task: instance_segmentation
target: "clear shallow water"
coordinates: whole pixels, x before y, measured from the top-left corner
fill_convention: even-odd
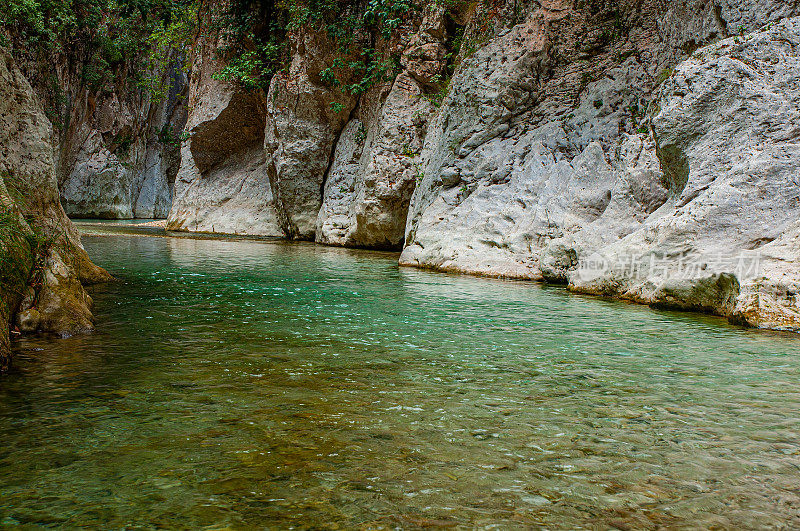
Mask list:
[[[120,236],[84,236],[84,242],[93,259],[116,275],[120,281],[94,290],[98,332],[65,340],[27,339],[17,344],[16,368],[0,384],[0,526],[247,529],[267,527],[413,528],[422,526],[596,528],[713,527],[800,527],[800,342],[796,337],[741,330],[718,320],[569,295],[557,288],[397,269],[396,256],[301,245]]]

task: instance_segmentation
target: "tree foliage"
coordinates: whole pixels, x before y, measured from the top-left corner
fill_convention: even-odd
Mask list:
[[[379,38],[389,40],[404,20],[420,10],[420,5],[408,0],[234,0],[227,11],[220,17],[220,27],[230,35],[232,46],[227,67],[217,74],[217,78],[241,83],[245,87],[266,89],[272,76],[280,70],[287,68],[290,59],[287,35],[304,27],[324,31],[337,48],[334,61],[321,72],[321,79],[331,86],[358,95],[387,77],[397,67],[396,62],[378,55],[375,50],[375,41]]]
[[[143,85],[147,87],[147,71],[164,63],[168,55],[167,48],[173,49],[189,42],[196,22],[196,0],[3,0],[0,4],[0,25],[10,37],[10,42],[1,43],[30,53],[39,52],[62,51],[83,63],[83,80],[91,87],[97,89],[112,80],[115,69],[124,62],[136,62],[133,71],[142,73]]]

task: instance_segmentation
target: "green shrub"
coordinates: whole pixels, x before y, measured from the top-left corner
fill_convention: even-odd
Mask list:
[[[320,73],[321,80],[329,86],[354,95],[360,95],[373,86],[392,77],[398,68],[399,58],[380,57],[373,44],[376,38],[390,39],[395,31],[410,14],[420,8],[410,0],[369,0],[365,2],[326,0],[237,0],[232,2],[229,9],[216,15],[218,28],[227,34],[231,47],[221,51],[228,64],[215,78],[239,83],[246,89],[260,88],[266,90],[273,75],[287,68],[290,60],[289,53],[288,33],[306,26],[325,32],[336,48],[335,58]]]
[[[125,61],[134,62],[132,72],[145,72],[157,65],[156,56],[164,56],[166,46],[172,50],[186,44],[196,25],[196,3],[200,0],[3,0],[0,4],[0,23],[12,37],[10,44],[16,51],[32,54],[62,50],[83,62],[82,78],[90,88],[99,89],[106,83],[113,81],[114,68]],[[142,82],[142,88],[149,88],[147,82]]]

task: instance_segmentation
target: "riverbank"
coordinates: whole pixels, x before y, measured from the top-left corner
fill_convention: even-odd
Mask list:
[[[73,223],[78,227],[82,234],[101,235],[123,235],[164,237],[190,239],[245,241],[264,241],[268,242],[287,241],[283,238],[260,236],[205,232],[172,231],[166,229],[166,220],[162,219],[158,220],[103,220],[73,219]]]

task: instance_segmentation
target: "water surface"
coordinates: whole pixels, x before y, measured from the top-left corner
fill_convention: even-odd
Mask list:
[[[15,370],[0,383],[0,526],[128,528],[404,528],[442,526],[517,528],[800,527],[800,342],[795,337],[744,330],[715,319],[581,297],[533,284],[461,277],[397,268],[397,255],[340,250],[306,245],[108,235],[83,237],[91,257],[120,280],[93,290],[98,332],[62,340],[33,337],[17,343]]]

